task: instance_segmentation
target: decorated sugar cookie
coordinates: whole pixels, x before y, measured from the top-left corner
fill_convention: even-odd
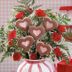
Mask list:
[[[25,37],[21,37],[18,42],[18,46],[24,49],[24,51],[28,51],[32,45],[34,41],[33,37],[31,36],[27,36]]]
[[[32,25],[29,29],[30,34],[35,38],[35,40],[39,39],[45,32],[45,30],[43,26],[37,26],[39,27],[33,26]]]
[[[29,18],[25,18],[22,20],[20,20],[16,22],[16,25],[17,27],[22,29],[23,30],[27,30],[30,24],[31,25],[32,24],[31,20]]]
[[[49,44],[45,44],[42,42],[41,42],[37,44],[36,48],[40,55],[42,56],[50,53],[51,49],[51,46]]]
[[[58,27],[58,23],[54,21],[52,21],[52,20],[48,18],[44,18],[44,20],[43,24],[45,28],[47,31],[52,30],[53,30],[53,29]]]

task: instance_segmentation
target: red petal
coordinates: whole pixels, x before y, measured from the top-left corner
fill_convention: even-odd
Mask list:
[[[24,14],[24,12],[20,12],[18,13],[17,13],[15,17],[17,18],[15,19],[19,19],[23,18]]]
[[[14,31],[10,31],[8,35],[8,40],[10,41],[15,38],[16,38],[16,30],[12,30]]]
[[[19,52],[15,52],[13,55],[13,60],[15,61],[19,61],[21,58],[22,57],[20,53]]]
[[[36,11],[36,16],[42,17],[46,16],[46,12],[45,14],[44,10],[39,9],[37,10]]]

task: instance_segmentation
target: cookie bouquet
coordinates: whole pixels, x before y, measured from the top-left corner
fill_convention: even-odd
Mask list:
[[[36,6],[34,5],[35,1],[36,0],[18,0],[19,4],[20,5],[15,6],[12,11],[12,15],[9,19],[6,25],[2,26],[0,29],[0,52],[3,53],[1,60],[2,62],[4,59],[5,58],[11,56],[14,61],[18,61],[22,59],[22,58],[26,59],[37,60],[41,59],[50,58],[54,61],[56,57],[59,60],[65,59],[68,63],[68,57],[70,56],[67,46],[64,44],[65,40],[63,36],[63,32],[64,34],[66,30],[66,26],[70,21],[70,20],[67,15],[61,15],[60,13],[54,12],[50,9],[44,10],[41,8],[41,5]]]

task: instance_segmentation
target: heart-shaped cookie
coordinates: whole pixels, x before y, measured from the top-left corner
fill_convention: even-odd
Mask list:
[[[51,46],[49,44],[45,44],[42,42],[41,42],[37,44],[36,47],[37,50],[41,56],[45,55],[50,53],[51,49]]]
[[[25,37],[21,37],[18,41],[18,46],[24,49],[24,51],[28,51],[32,45],[34,41],[33,37],[31,36],[27,36]]]
[[[35,38],[35,40],[39,39],[45,32],[45,30],[43,26],[39,26],[35,27],[36,26],[31,26],[29,29],[30,34]]]
[[[29,18],[25,18],[22,20],[20,20],[16,22],[16,26],[19,28],[20,28],[25,31],[28,29],[29,25],[32,25],[32,23],[30,19]]]
[[[58,23],[55,21],[53,21],[48,18],[44,18],[44,20],[43,24],[46,30],[48,31],[49,30],[53,30],[53,29],[58,27]]]

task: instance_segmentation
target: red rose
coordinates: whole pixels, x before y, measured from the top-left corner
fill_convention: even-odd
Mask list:
[[[10,41],[15,38],[16,38],[16,30],[13,30],[9,32],[8,37],[9,42]]]
[[[61,40],[62,35],[56,32],[54,32],[53,31],[52,36],[53,41],[56,41],[57,42]]]
[[[59,57],[60,56],[62,55],[62,52],[61,52],[59,47],[55,48],[54,51],[55,55]]]
[[[23,18],[24,14],[24,12],[18,12],[15,17],[17,18],[15,19],[19,19]]]
[[[58,27],[58,31],[62,33],[63,32],[65,32],[66,28],[66,26],[64,25],[59,25]]]
[[[13,40],[11,40],[10,42],[9,40],[9,44],[8,42],[9,46],[13,46]]]
[[[13,55],[13,60],[15,61],[19,61],[21,58],[22,57],[20,53],[19,52],[15,52]]]
[[[44,10],[38,9],[38,11],[37,9],[35,13],[37,15],[35,16],[42,17],[46,16],[46,12],[45,14]]]
[[[30,55],[30,59],[35,60],[37,59],[37,54],[35,53],[31,53]]]

